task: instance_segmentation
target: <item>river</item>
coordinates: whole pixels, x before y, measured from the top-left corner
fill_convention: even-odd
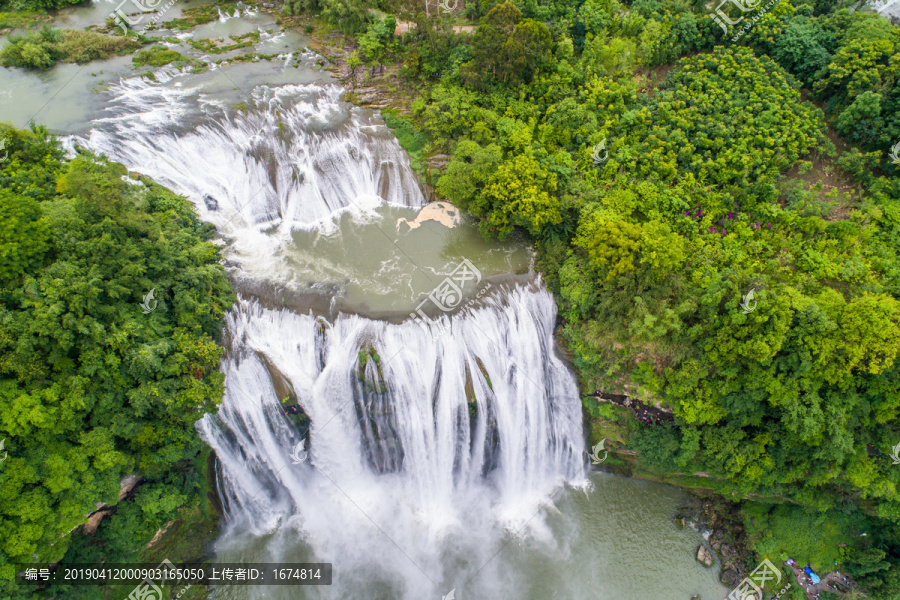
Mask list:
[[[689,499],[676,488],[593,471],[585,451],[585,435],[576,377],[555,349],[556,306],[535,272],[531,251],[522,239],[484,242],[473,222],[446,203],[427,205],[408,159],[378,113],[342,102],[342,86],[321,70],[303,35],[279,31],[269,15],[240,11],[188,33],[155,31],[169,46],[200,60],[212,60],[186,44],[190,36],[217,37],[259,29],[260,44],[238,52],[280,53],[277,59],[214,65],[200,74],[164,67],[143,78],[126,57],[85,65],[60,65],[43,74],[0,68],[4,96],[0,118],[23,127],[32,118],[64,136],[67,145],[93,148],[191,199],[203,219],[217,226],[228,272],[241,298],[227,316],[224,401],[218,413],[198,422],[198,432],[218,455],[217,480],[226,518],[214,551],[222,562],[327,562],[333,564],[333,586],[223,587],[212,590],[213,599],[349,598],[388,599],[506,599],[688,600],[695,593],[707,600],[725,597],[716,566],[707,570],[693,559],[703,537],[691,528],[678,529],[673,516]],[[115,5],[104,0],[60,17],[78,26],[101,21]],[[301,405],[309,424],[284,413],[284,400]]]

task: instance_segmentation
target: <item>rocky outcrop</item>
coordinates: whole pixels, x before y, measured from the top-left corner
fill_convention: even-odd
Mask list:
[[[110,506],[100,503],[96,503],[97,510],[87,515],[87,521],[82,527],[83,534],[88,535],[94,535],[104,517],[114,513],[117,505]],[[118,503],[133,495],[143,478],[141,475],[133,474],[122,479],[120,483],[120,490],[118,498]]]
[[[711,567],[714,564],[715,560],[712,552],[707,549],[705,545],[701,545],[698,550],[696,560],[702,564],[707,567]]]
[[[143,478],[141,475],[133,474],[125,477],[120,483],[120,491],[118,501],[120,502],[130,495],[136,488],[138,484]]]
[[[735,588],[752,569],[756,562],[753,552],[748,548],[744,527],[735,503],[712,494],[703,494],[704,497],[697,496],[674,518],[678,528],[689,527],[699,532],[706,542],[697,552],[697,560],[707,566],[711,566],[717,558],[721,567],[720,581],[729,588]]]
[[[102,520],[108,513],[107,509],[111,507],[105,507],[89,515],[87,522],[82,526],[82,531],[84,535],[94,535]]]
[[[674,416],[671,409],[657,404],[650,404],[631,396],[618,394],[606,393],[598,390],[588,396],[594,398],[599,402],[607,402],[628,408],[642,422],[649,423],[674,422]]]
[[[150,542],[146,546],[145,548],[148,549],[152,548],[162,537],[166,532],[176,521],[169,521],[164,527],[158,530]]]

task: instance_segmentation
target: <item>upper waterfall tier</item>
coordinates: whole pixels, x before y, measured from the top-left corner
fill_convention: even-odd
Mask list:
[[[405,153],[376,113],[356,109],[339,99],[344,89],[334,84],[254,88],[251,100],[229,106],[195,88],[182,88],[177,75],[173,80],[153,84],[139,77],[123,80],[113,88],[112,115],[94,122],[87,145],[191,199],[204,220],[214,223],[225,236],[241,228],[264,229],[282,225],[292,228],[310,228],[344,210],[369,211],[383,200],[393,205],[415,207],[425,202]]]

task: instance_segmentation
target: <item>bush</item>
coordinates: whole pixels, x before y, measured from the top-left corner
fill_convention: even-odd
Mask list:
[[[175,61],[189,61],[190,59],[173,50],[169,50],[164,46],[154,46],[152,48],[141,50],[135,54],[132,60],[134,67],[147,66],[156,67],[160,67]]]
[[[10,43],[0,51],[0,64],[7,67],[18,67],[32,69],[49,70],[57,61],[81,63],[106,58],[118,53],[135,49],[140,46],[140,42],[133,38],[125,37],[114,37],[92,31],[72,30],[61,30],[45,26],[39,31],[10,37]]]

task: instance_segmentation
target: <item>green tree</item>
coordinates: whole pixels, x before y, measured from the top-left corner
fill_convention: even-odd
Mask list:
[[[501,163],[483,191],[468,208],[472,213],[482,217],[479,227],[485,236],[495,235],[502,240],[513,231],[514,226],[519,226],[538,237],[546,226],[559,223],[561,219],[559,199],[550,194],[557,189],[556,176],[542,168],[531,155],[523,154]]]
[[[494,7],[486,16],[483,23],[477,28],[473,38],[472,60],[464,65],[460,73],[463,80],[476,89],[484,90],[496,85],[513,86],[530,81],[534,75],[547,65],[551,57],[551,35],[546,26],[536,21],[521,18],[521,11],[509,1]]]
[[[123,180],[125,168],[87,153],[65,161],[58,144],[40,127],[28,132],[5,130],[12,142],[8,159],[0,164],[0,178],[11,186],[0,192],[0,212],[13,228],[0,232],[3,254],[0,290],[0,436],[5,439],[9,457],[0,469],[0,572],[8,578],[8,564],[15,561],[53,562],[62,558],[70,542],[69,534],[101,502],[115,505],[123,475],[138,472],[147,480],[146,496],[156,498],[156,514],[171,519],[176,509],[197,502],[197,487],[185,480],[172,489],[171,472],[192,461],[203,448],[192,426],[206,412],[214,410],[222,394],[223,377],[218,368],[224,312],[234,301],[215,246],[209,242],[215,230],[199,221],[189,202],[151,183],[134,184]],[[140,303],[152,288],[156,292],[152,311],[145,315]],[[132,549],[147,543],[146,539],[130,539]]]

